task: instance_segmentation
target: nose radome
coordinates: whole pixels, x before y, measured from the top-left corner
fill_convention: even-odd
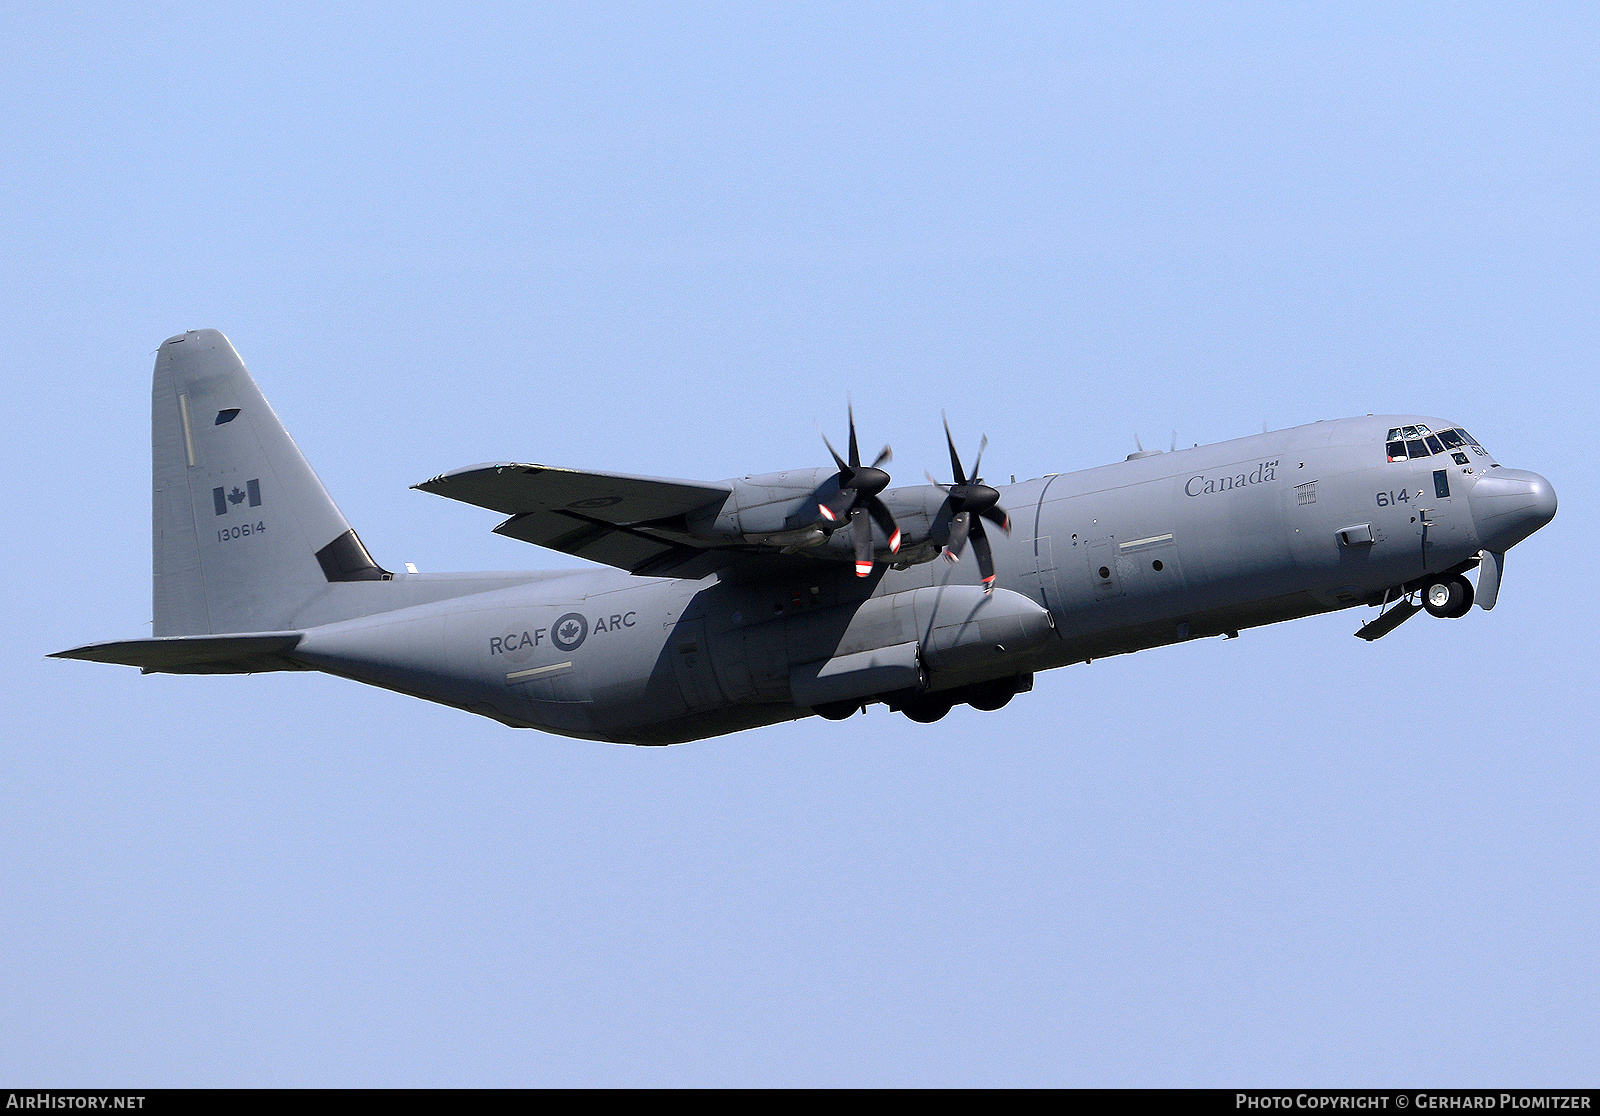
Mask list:
[[[1557,508],[1557,498],[1552,484],[1539,474],[1528,471],[1501,468],[1479,477],[1471,491],[1469,502],[1482,547],[1487,550],[1502,552],[1531,535],[1553,519]]]

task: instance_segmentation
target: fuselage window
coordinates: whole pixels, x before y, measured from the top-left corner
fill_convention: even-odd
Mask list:
[[[1460,431],[1452,429],[1440,432],[1438,436],[1441,441],[1446,448],[1455,449],[1464,444]]]
[[[1456,431],[1460,434],[1467,444],[1476,446],[1480,444],[1467,432],[1463,429]]]
[[[1447,470],[1438,470],[1433,472],[1433,476],[1437,498],[1448,498],[1450,494]]]
[[[1435,454],[1443,452],[1443,447],[1439,439],[1435,436],[1429,435],[1425,440],[1431,454]]]
[[[1405,460],[1407,459],[1406,447],[1404,441],[1389,441],[1386,446],[1387,455],[1390,462]]]
[[[1467,465],[1470,461],[1465,453],[1458,451],[1454,451],[1451,456],[1455,462],[1460,465]]]
[[[1409,455],[1413,460],[1429,456],[1429,452],[1424,442],[1420,439],[1413,439],[1406,442]]]

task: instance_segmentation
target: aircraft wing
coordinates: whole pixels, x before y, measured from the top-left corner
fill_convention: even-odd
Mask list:
[[[573,511],[585,518],[617,524],[632,524],[673,517],[725,499],[733,489],[721,484],[559,468],[533,464],[493,463],[465,467],[438,476],[413,487],[511,515]]]
[[[684,532],[672,530],[671,521],[688,513],[726,500],[733,490],[724,484],[567,469],[534,464],[490,463],[453,470],[413,487],[512,516],[494,529],[497,533],[639,574],[699,578],[730,561],[730,554],[695,545]]]

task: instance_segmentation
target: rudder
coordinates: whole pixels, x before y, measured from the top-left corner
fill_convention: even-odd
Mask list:
[[[366,550],[258,388],[228,339],[217,330],[198,330],[167,339],[156,356],[152,395],[154,632],[155,636],[278,631],[289,627],[296,612],[333,582],[390,579]]]

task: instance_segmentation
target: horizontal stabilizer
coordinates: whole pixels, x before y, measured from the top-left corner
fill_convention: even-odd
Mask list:
[[[250,673],[283,670],[307,669],[283,656],[296,647],[304,633],[294,631],[227,635],[172,636],[91,644],[56,653],[49,657],[76,659],[140,667],[144,673]]]
[[[532,464],[492,463],[458,469],[418,484],[414,488],[511,515],[553,511],[573,511],[585,518],[616,524],[636,524],[677,516],[726,500],[733,490],[724,484],[565,469]]]

